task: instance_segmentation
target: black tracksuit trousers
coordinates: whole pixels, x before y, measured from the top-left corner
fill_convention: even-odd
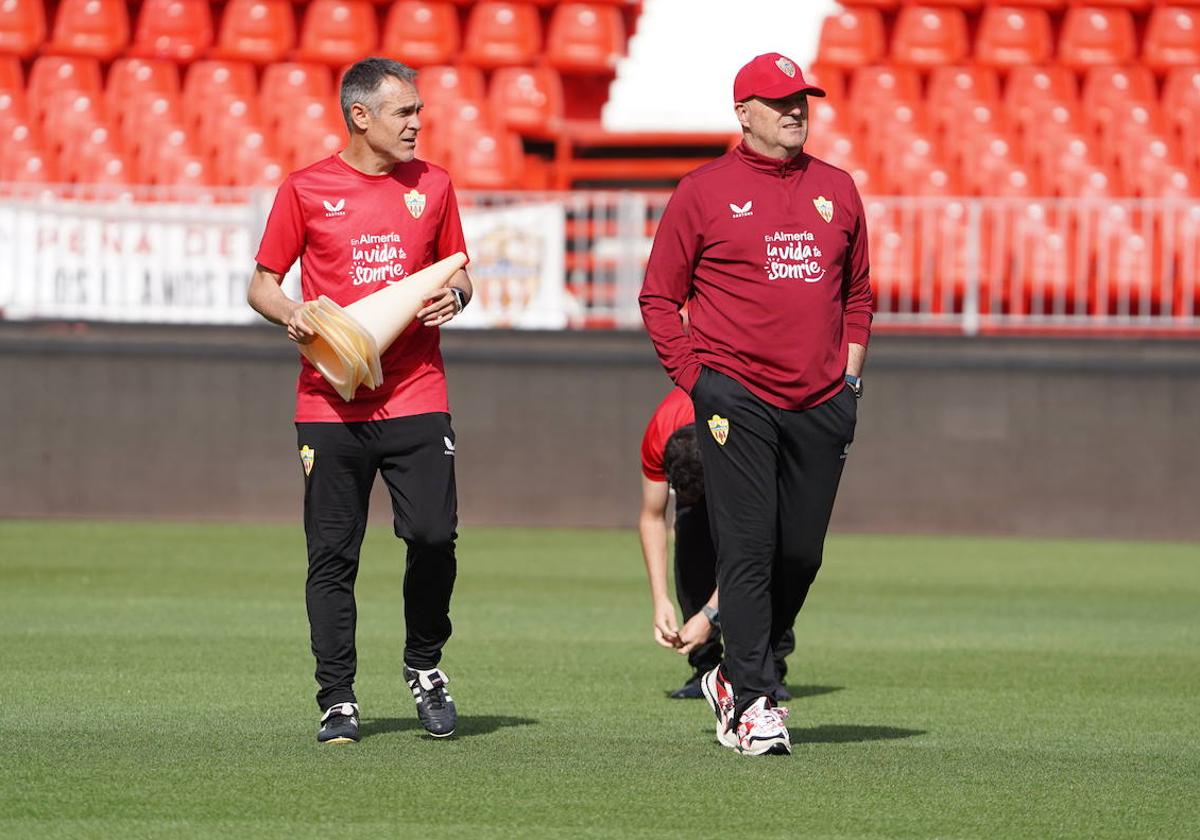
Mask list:
[[[848,387],[817,407],[793,412],[769,405],[730,377],[705,367],[692,390],[708,506],[716,550],[726,674],[735,689],[735,719],[760,696],[769,696],[776,682],[773,651],[798,614],[822,562],[823,545],[845,459],[854,434],[857,406],[855,397]],[[727,423],[725,440],[719,443],[723,421]]]
[[[318,687],[317,704],[323,710],[339,702],[356,702],[353,686],[357,667],[355,637],[357,611],[354,593],[361,544],[366,531],[370,493],[377,471],[383,478],[391,494],[395,535],[407,543],[406,571],[403,584],[406,631],[404,662],[417,669],[435,668],[451,632],[449,606],[456,575],[455,547],[457,519],[453,432],[448,414],[432,413],[376,421],[341,423],[297,423],[298,445],[311,450],[312,466],[305,478],[304,519],[308,549],[307,606]]]

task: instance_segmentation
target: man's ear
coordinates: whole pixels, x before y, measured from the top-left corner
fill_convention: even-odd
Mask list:
[[[748,127],[749,113],[749,107],[747,102],[736,102],[734,105],[734,110],[740,124],[744,127]]]
[[[356,102],[351,105],[350,112],[351,119],[356,128],[365,132],[369,125],[370,115],[369,109],[362,103]]]

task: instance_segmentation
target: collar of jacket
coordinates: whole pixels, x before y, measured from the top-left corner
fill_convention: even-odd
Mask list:
[[[749,148],[744,139],[733,151],[734,155],[745,164],[751,168],[771,175],[784,176],[794,173],[803,171],[811,158],[808,154],[802,151],[793,157],[782,159],[768,157],[758,153]]]

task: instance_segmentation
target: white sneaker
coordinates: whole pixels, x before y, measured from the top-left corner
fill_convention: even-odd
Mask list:
[[[716,739],[724,746],[734,749],[738,749],[738,736],[731,725],[735,702],[731,684],[718,666],[704,675],[701,681],[701,687],[705,698],[716,717]]]
[[[788,709],[770,705],[770,700],[766,697],[759,697],[742,715],[737,728],[737,747],[743,755],[762,755],[767,754],[782,755],[791,753],[790,735],[784,722],[788,714]]]

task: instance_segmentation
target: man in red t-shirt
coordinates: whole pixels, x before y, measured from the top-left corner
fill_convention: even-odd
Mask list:
[[[667,205],[655,235],[639,300],[645,324],[666,372],[693,400],[705,474],[706,496],[717,548],[725,661],[704,678],[703,687],[717,717],[717,740],[748,755],[790,753],[786,711],[773,702],[773,644],[791,627],[821,566],[824,542],[844,464],[854,436],[872,315],[867,229],[861,199],[850,174],[805,153],[809,96],[825,96],[821,88],[808,84],[796,64],[779,53],[765,53],[744,64],[733,81],[733,107],[744,137],[739,147],[685,175]],[[684,332],[677,313],[687,301],[690,327]]]
[[[322,744],[359,741],[359,710],[353,688],[356,669],[354,588],[372,484],[380,473],[392,496],[395,534],[406,541],[404,676],[414,696],[421,725],[436,738],[453,734],[457,712],[438,664],[451,631],[449,605],[456,573],[455,435],[451,425],[438,328],[460,313],[472,296],[472,284],[463,269],[418,312],[416,319],[382,355],[383,385],[372,391],[363,386],[347,404],[306,359],[301,359],[295,418],[305,483],[304,518],[308,550],[306,598],[322,715],[318,739]],[[300,258],[302,298],[309,300],[325,295],[343,307],[465,248],[455,193],[446,171],[414,157],[422,106],[413,69],[394,61],[371,57],[352,66],[342,79],[340,97],[349,137],[345,150],[289,175],[279,188],[262,239],[248,293],[248,303],[268,320],[286,327],[289,338],[301,345],[316,338],[298,303],[283,294],[280,284],[290,267]]]
[[[690,397],[681,388],[674,388],[657,406],[648,424],[641,443],[642,499],[639,520],[639,536],[653,603],[653,630],[656,643],[687,656],[694,673],[685,684],[668,695],[673,699],[702,698],[701,680],[704,674],[719,665],[722,655],[716,575],[716,557],[704,495],[703,472],[694,423],[694,408]],[[675,539],[674,564],[676,596],[685,622],[680,629],[667,588],[667,515],[671,490],[675,493],[674,535]],[[783,683],[787,668],[785,658],[794,648],[794,635],[789,629],[774,650],[778,682],[773,692],[774,699],[781,702],[792,698]]]

